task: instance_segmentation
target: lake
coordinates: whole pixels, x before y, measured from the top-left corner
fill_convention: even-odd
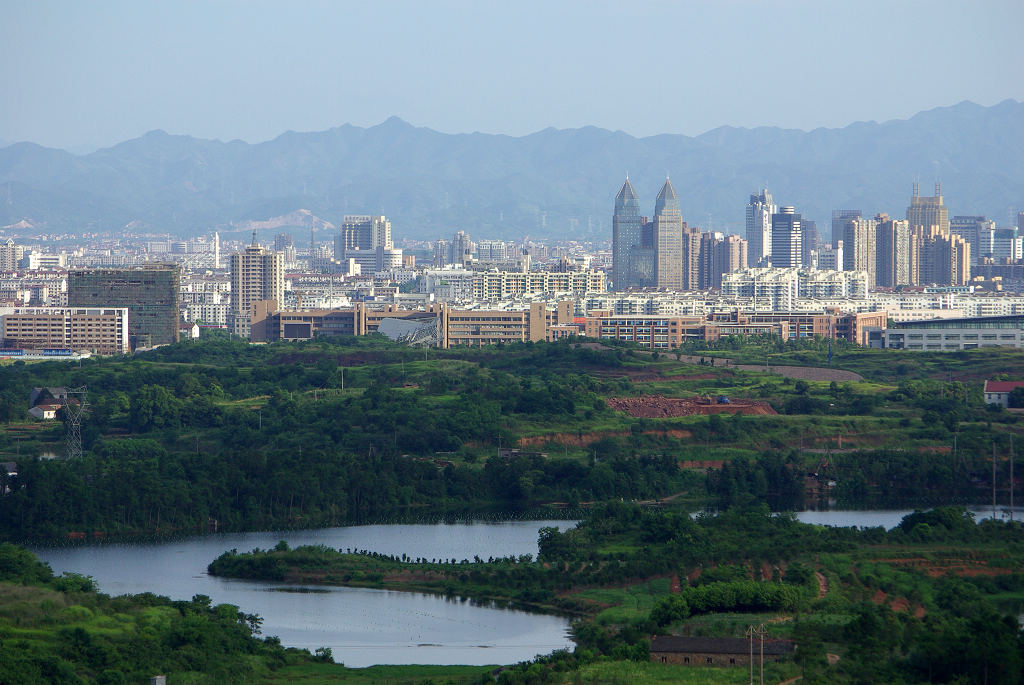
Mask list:
[[[284,645],[311,649],[331,647],[335,660],[355,668],[378,664],[461,664],[476,665],[516,663],[560,648],[573,649],[567,618],[531,613],[427,594],[358,588],[293,585],[219,578],[207,575],[206,565],[226,550],[248,551],[257,547],[267,549],[284,539],[291,547],[320,544],[337,549],[366,550],[399,556],[466,559],[537,554],[538,529],[551,525],[563,530],[575,525],[575,521],[512,521],[352,526],[311,530],[221,534],[154,543],[111,544],[32,548],[58,574],[71,571],[94,577],[101,591],[113,595],[149,592],[187,600],[198,593],[210,596],[214,604],[227,603],[263,617],[262,634],[278,636]]]

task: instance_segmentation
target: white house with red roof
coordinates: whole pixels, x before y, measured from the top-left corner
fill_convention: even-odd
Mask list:
[[[984,399],[987,404],[996,404],[1004,408],[1008,408],[1008,399],[1011,392],[1017,388],[1024,388],[1024,381],[996,381],[986,380],[984,384]]]

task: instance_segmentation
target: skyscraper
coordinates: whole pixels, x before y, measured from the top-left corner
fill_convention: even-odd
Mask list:
[[[772,241],[771,230],[771,217],[778,211],[768,190],[764,188],[759,195],[750,195],[750,200],[746,208],[746,238],[748,245],[748,262],[754,266],[761,266],[770,257]]]
[[[985,257],[992,257],[995,251],[995,223],[983,216],[954,216],[950,222],[950,232],[960,236],[970,244],[971,260],[973,264],[977,264]]]
[[[128,330],[133,349],[177,342],[178,336],[181,267],[174,264],[149,264],[130,268],[73,270],[68,273],[68,305],[72,307],[112,307],[129,309]]]
[[[922,197],[919,193],[919,185],[916,181],[913,185],[911,203],[907,210],[907,219],[910,227],[920,226],[927,229],[932,226],[937,226],[941,234],[948,235],[950,231],[950,226],[948,210],[943,204],[941,182],[935,182],[935,196],[929,197]]]
[[[265,300],[275,300],[280,306],[283,302],[284,288],[283,254],[269,250],[258,244],[255,231],[252,244],[243,251],[232,254],[230,258],[231,280],[231,304],[229,312],[229,326],[234,334],[248,338],[251,332],[251,324],[252,304]]]
[[[890,219],[885,213],[876,217],[876,253],[875,285],[889,287],[915,284],[911,279],[911,233],[908,222],[904,220]]]
[[[654,218],[654,243],[656,262],[656,287],[672,290],[683,290],[685,286],[683,272],[683,223],[678,195],[667,177],[656,199]]]
[[[640,212],[639,200],[628,176],[616,197],[612,224],[613,260],[612,275],[614,290],[623,290],[640,285],[636,269],[636,259],[635,250],[642,245],[642,218]]]
[[[712,267],[709,282],[709,287],[720,288],[722,283],[722,275],[747,268],[748,256],[748,242],[737,235],[726,235],[721,241],[716,240],[713,246]]]
[[[877,219],[866,219],[859,216],[846,218],[843,224],[842,238],[844,247],[843,256],[844,260],[843,269],[847,271],[864,271],[868,273],[868,287],[873,288],[876,283],[876,233]]]
[[[831,237],[831,241],[834,247],[838,241],[844,240],[845,229],[847,221],[854,218],[861,218],[862,214],[861,210],[853,209],[840,209],[832,211]]]
[[[802,263],[802,238],[801,215],[796,213],[793,206],[783,206],[779,212],[772,215],[771,234],[771,248],[770,259],[773,267],[781,268],[800,267]]]

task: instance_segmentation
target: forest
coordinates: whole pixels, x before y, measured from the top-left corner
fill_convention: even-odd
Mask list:
[[[992,497],[992,454],[997,454],[996,497],[1008,500],[1009,455],[1020,456],[1020,416],[981,403],[977,367],[1024,361],[1000,351],[998,360],[968,354],[952,368],[950,360],[935,361],[893,379],[888,370],[872,370],[877,350],[841,350],[836,356],[869,375],[857,383],[795,379],[753,369],[700,365],[677,354],[645,354],[623,347],[563,342],[445,350],[411,350],[371,336],[254,346],[230,338],[183,342],[125,359],[88,359],[79,364],[14,362],[0,368],[0,458],[17,463],[17,475],[0,474],[0,539],[130,535],[328,525],[485,509],[515,513],[552,505],[568,510],[606,499],[643,500],[682,496],[692,507],[726,508],[755,500],[784,511],[815,505],[822,492],[807,494],[812,479],[835,483],[824,495],[847,507],[925,505],[984,501]],[[86,387],[88,406],[81,423],[82,459],[32,459],[32,455],[65,453],[66,425],[26,419],[27,399],[33,387]],[[739,397],[768,407],[759,415],[694,412],[662,417],[634,416],[608,406],[614,398],[666,398],[698,402],[707,395]],[[820,342],[808,341],[768,352],[787,363],[820,355]],[[754,356],[755,340],[735,354]]]

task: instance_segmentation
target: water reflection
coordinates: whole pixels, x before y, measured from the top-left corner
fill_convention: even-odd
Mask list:
[[[336,660],[351,666],[410,663],[483,665],[518,662],[555,649],[574,647],[568,636],[568,621],[561,617],[535,614],[439,596],[383,590],[262,583],[207,576],[206,564],[227,549],[271,548],[281,539],[290,545],[321,544],[334,548],[366,550],[398,556],[467,559],[537,554],[537,532],[543,526],[572,527],[575,521],[515,521],[511,522],[364,526],[310,530],[226,534],[157,543],[117,544],[69,547],[40,547],[33,550],[58,573],[73,571],[94,577],[102,591],[112,595],[150,592],[186,600],[197,594],[209,595],[215,603],[229,603],[264,617],[263,634],[278,636],[285,645],[312,649],[330,646]]]

